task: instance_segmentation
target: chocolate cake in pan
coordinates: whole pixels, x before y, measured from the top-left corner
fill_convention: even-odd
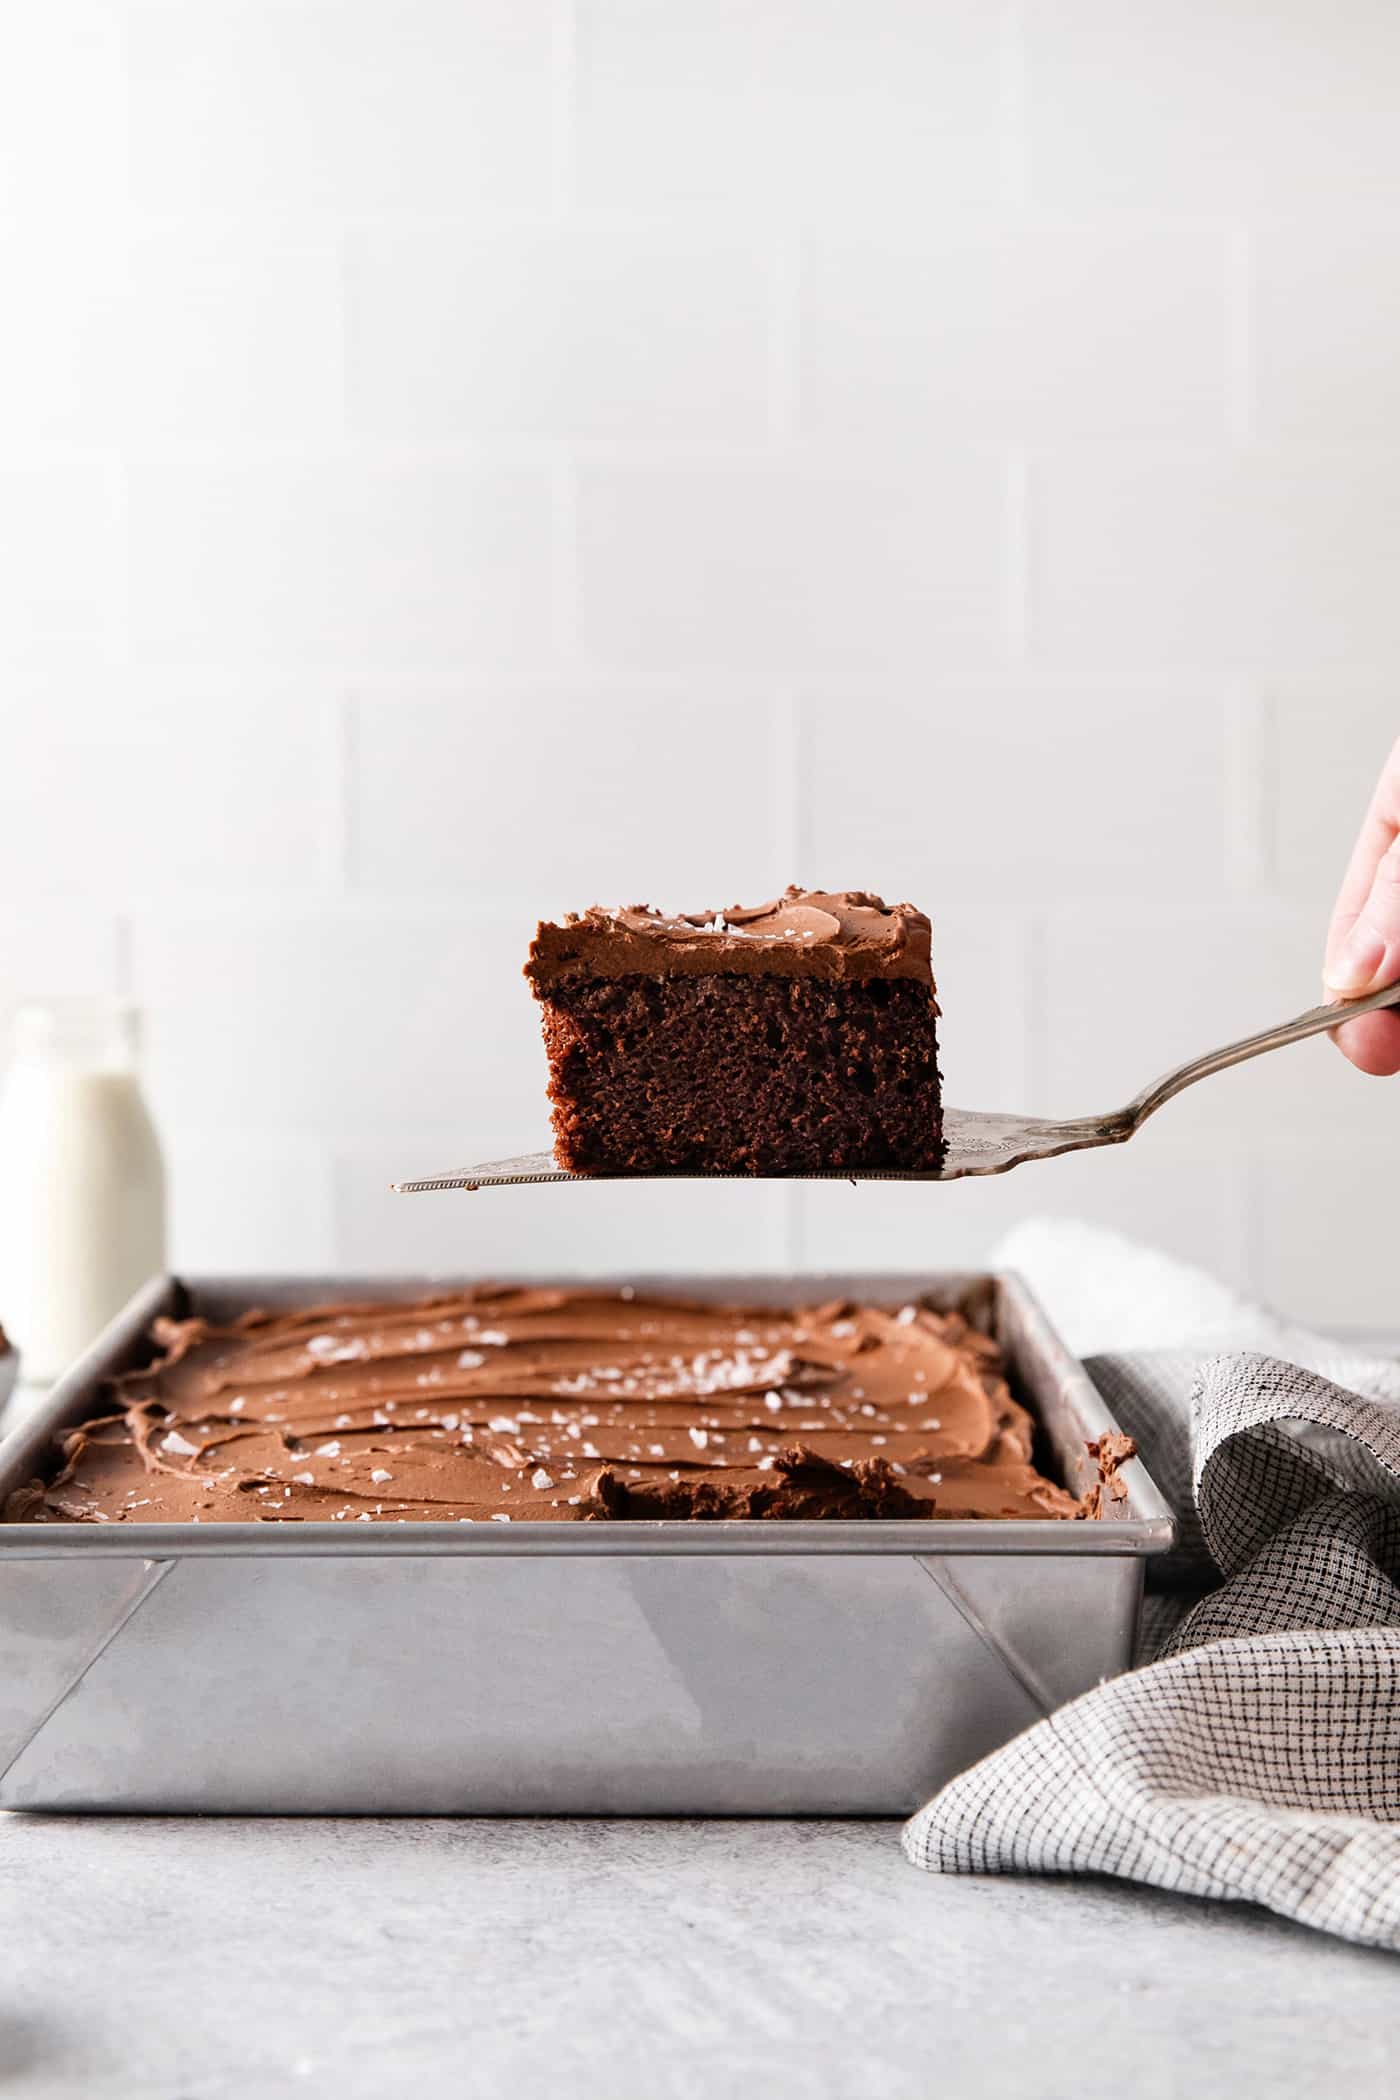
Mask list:
[[[778,1175],[849,1169],[936,1170],[943,1152],[930,920],[908,903],[888,905],[876,894],[789,889],[781,898],[756,906],[667,917],[649,906],[590,910],[538,928],[525,971],[542,1009],[557,1162],[577,1173],[709,1172]]]
[[[1031,1415],[1011,1394],[1000,1348],[959,1312],[843,1299],[783,1308],[760,1302],[715,1303],[595,1285],[477,1285],[404,1302],[362,1299],[252,1312],[222,1325],[201,1316],[156,1318],[147,1339],[151,1360],[110,1380],[91,1417],[63,1434],[59,1470],[10,1493],[4,1521],[39,1524],[529,1522],[752,1519],[1077,1518],[1091,1509],[1040,1470]]]

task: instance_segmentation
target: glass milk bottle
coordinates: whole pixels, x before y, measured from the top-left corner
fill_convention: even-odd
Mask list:
[[[0,1318],[21,1353],[20,1376],[28,1383],[50,1383],[81,1353],[144,1280],[165,1265],[165,1181],[159,1144],[138,1078],[139,1014],[120,1002],[77,1000],[25,1006],[15,1017],[12,1059],[0,1090]]]

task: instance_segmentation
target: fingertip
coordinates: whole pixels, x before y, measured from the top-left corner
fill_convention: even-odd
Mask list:
[[[1363,1016],[1329,1031],[1332,1040],[1347,1059],[1357,1070],[1369,1076],[1386,1077],[1400,1075],[1400,1012],[1381,1011]]]
[[[1386,980],[1383,972],[1387,957],[1388,944],[1386,937],[1359,918],[1353,925],[1336,953],[1329,955],[1324,973],[1327,990],[1334,996],[1340,998],[1357,997],[1382,986]]]

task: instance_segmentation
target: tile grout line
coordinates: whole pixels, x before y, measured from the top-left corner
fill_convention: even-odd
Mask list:
[[[1028,129],[1029,67],[1022,8],[1015,0],[1001,8],[998,35],[998,125],[999,189],[1003,205],[1023,208],[1030,199],[1030,165]]]
[[[1042,914],[1034,913],[1016,921],[1010,959],[1019,976],[1019,1072],[1013,1076],[1011,1100],[1023,1101],[1034,1114],[1049,1113],[1047,1106],[1048,1054],[1047,1016],[1046,923]]]
[[[107,522],[116,556],[112,575],[106,580],[102,625],[107,654],[114,666],[120,666],[119,677],[129,676],[132,658],[130,587],[130,481],[128,460],[124,450],[116,446],[103,452],[103,465]],[[129,694],[123,693],[123,704],[129,704]]]
[[[121,708],[129,707],[132,657],[130,603],[130,494],[128,462],[124,450],[112,449],[104,453],[105,500],[116,559],[113,574],[107,579],[102,620],[104,644]],[[123,909],[111,923],[111,964],[117,997],[134,1003],[136,996],[136,930],[130,908]],[[145,1031],[144,1015],[138,1024]]]
[[[1003,551],[1002,610],[1004,650],[1011,664],[1025,666],[1030,657],[1032,568],[1031,464],[1025,448],[1014,447],[1005,454],[1003,488]]]
[[[332,757],[330,770],[331,790],[323,847],[323,865],[328,886],[335,892],[350,892],[356,888],[359,859],[359,820],[360,702],[355,692],[343,691],[326,703],[331,713],[328,727]]]
[[[558,450],[550,475],[550,610],[553,650],[557,676],[577,675],[581,667],[581,581],[579,551],[579,467],[568,447]]]
[[[550,212],[556,223],[566,221],[575,205],[577,179],[576,152],[577,137],[578,25],[576,0],[552,0],[550,52]]]
[[[357,267],[363,256],[364,234],[362,225],[351,219],[340,225],[335,236],[335,277],[340,310],[337,349],[337,378],[340,392],[338,441],[347,462],[353,456],[356,435],[353,407],[355,360],[357,333],[355,327]]]
[[[1224,799],[1227,833],[1225,842],[1226,878],[1237,895],[1248,896],[1276,890],[1279,876],[1277,824],[1278,764],[1276,708],[1271,698],[1249,681],[1239,680],[1226,689],[1225,701]]]
[[[130,914],[123,912],[111,922],[112,940],[111,956],[116,994],[120,999],[131,1000],[135,999],[135,930]]]
[[[1225,277],[1227,308],[1226,343],[1229,436],[1233,447],[1241,450],[1254,441],[1257,423],[1256,400],[1257,381],[1254,302],[1254,261],[1253,240],[1248,226],[1241,220],[1228,225],[1225,238]]]
[[[783,882],[797,880],[796,858],[801,846],[801,809],[803,770],[801,762],[801,701],[793,690],[785,688],[774,693],[769,706],[770,740],[776,807],[779,817],[773,837],[774,876],[781,874]]]
[[[770,442],[776,449],[793,443],[801,428],[802,241],[794,228],[776,229],[770,241],[767,346],[767,422]]]

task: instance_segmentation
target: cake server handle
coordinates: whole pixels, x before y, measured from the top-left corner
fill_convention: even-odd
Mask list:
[[[1154,1080],[1121,1109],[1070,1120],[1061,1120],[944,1108],[945,1158],[936,1176],[925,1176],[946,1181],[1004,1173],[1015,1166],[1075,1151],[1119,1144],[1132,1137],[1151,1114],[1188,1087],[1220,1071],[1336,1027],[1373,1010],[1400,1005],[1400,981],[1358,999],[1316,1006],[1289,1020],[1194,1057]]]
[[[1392,1006],[1400,1007],[1400,980],[1384,988],[1354,1000],[1319,1005],[1282,1024],[1263,1030],[1192,1059],[1163,1075],[1133,1098],[1126,1111],[1135,1129],[1162,1105],[1189,1086],[1217,1072],[1339,1026],[1366,1013]]]

